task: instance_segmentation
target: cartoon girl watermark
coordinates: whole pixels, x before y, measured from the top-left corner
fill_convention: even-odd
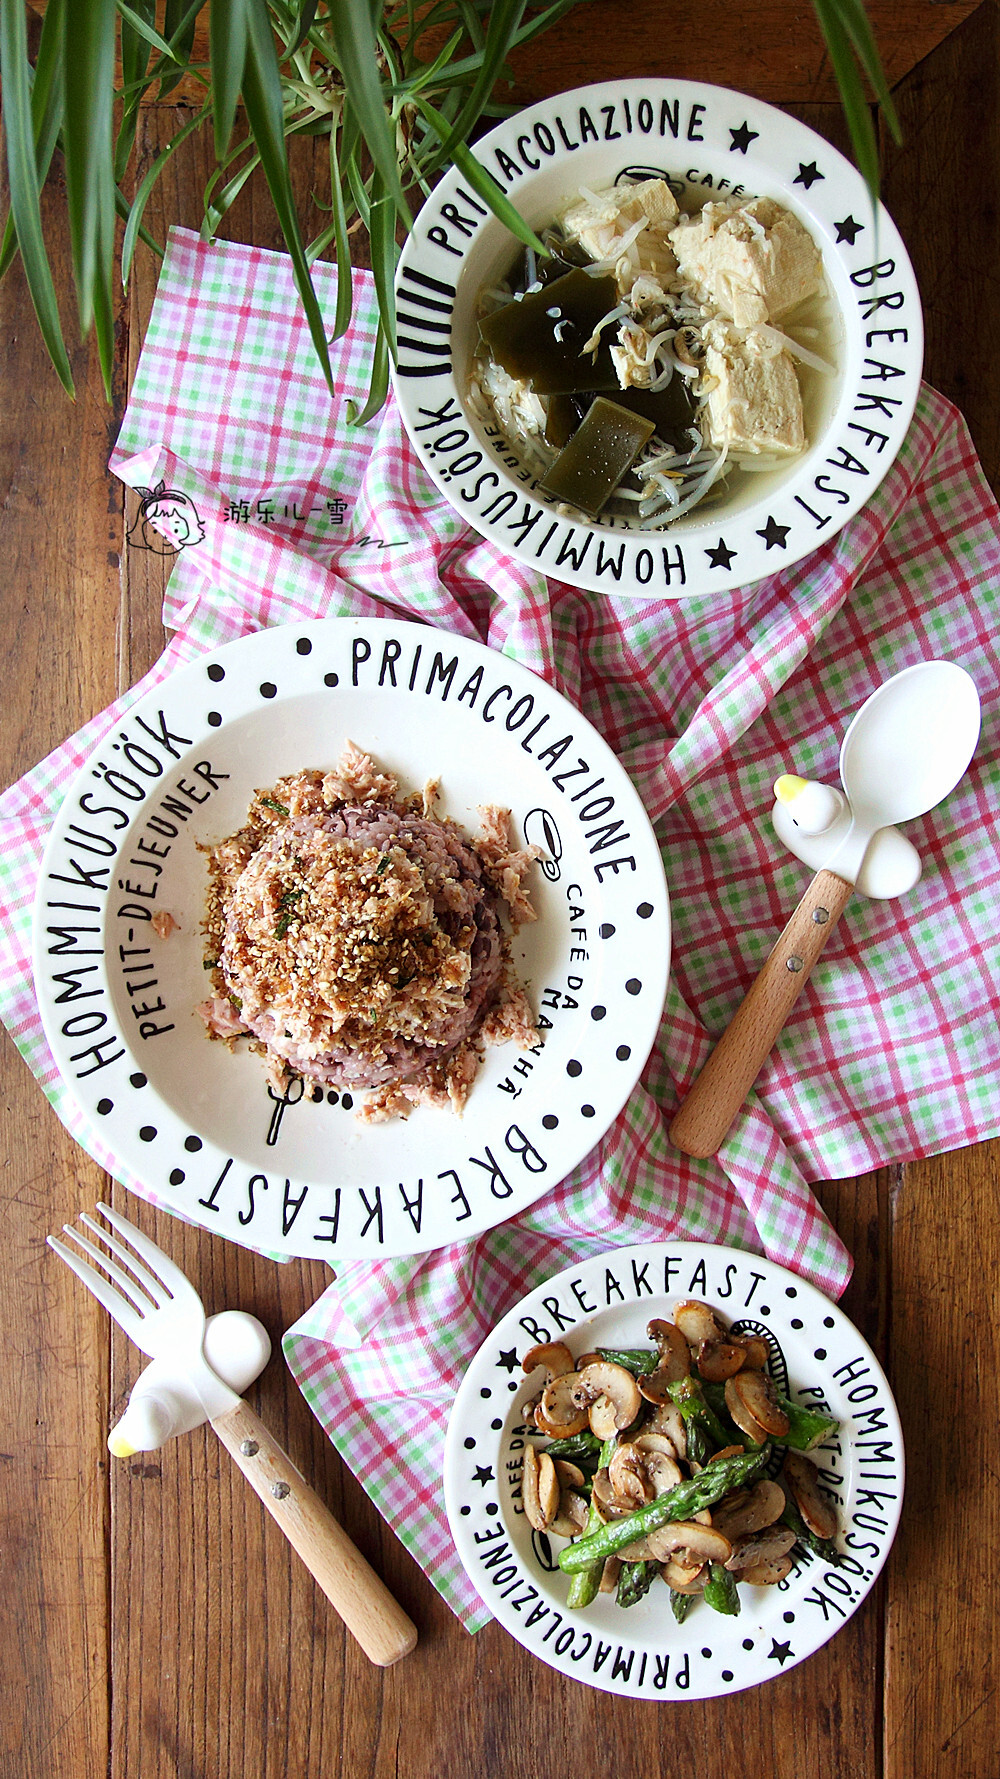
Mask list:
[[[201,543],[205,536],[205,528],[191,499],[183,493],[167,488],[162,480],[152,489],[139,487],[135,490],[141,497],[137,515],[127,535],[130,545],[163,555],[172,554],[191,544]]]

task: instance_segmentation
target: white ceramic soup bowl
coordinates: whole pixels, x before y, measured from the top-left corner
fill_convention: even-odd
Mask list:
[[[520,251],[518,242],[453,166],[423,207],[401,257],[398,273],[399,351],[395,388],[405,426],[425,470],[461,515],[500,550],[548,576],[594,592],[669,599],[721,593],[785,569],[827,542],[868,500],[892,464],[912,419],[922,363],[922,319],[914,274],[898,232],[882,206],[876,214],[858,170],[812,130],[763,102],[723,88],[686,81],[637,80],[584,87],[540,102],[504,122],[475,144],[476,157],[536,231],[566,209],[579,191],[661,174],[683,184],[682,210],[730,196],[775,198],[799,219],[820,249],[829,293],[828,325],[815,349],[836,364],[835,375],[804,384],[806,450],[779,470],[735,476],[731,493],[661,529],[638,531],[614,521],[578,519],[559,510],[494,422],[479,417],[470,399],[470,371],[477,346],[479,293],[511,269]]]

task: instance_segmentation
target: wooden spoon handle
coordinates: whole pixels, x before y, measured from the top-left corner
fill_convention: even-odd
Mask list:
[[[682,1151],[697,1158],[713,1155],[722,1143],[786,1021],[853,892],[853,884],[824,869],[813,879],[747,994],[702,1069],[670,1125],[669,1138]]]
[[[210,1424],[367,1656],[378,1666],[387,1667],[412,1651],[418,1637],[415,1626],[249,1405],[243,1402]]]

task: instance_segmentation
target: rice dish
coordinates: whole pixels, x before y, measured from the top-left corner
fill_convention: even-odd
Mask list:
[[[492,806],[480,810],[482,833],[470,839],[456,823],[435,814],[436,784],[418,796],[400,797],[397,780],[349,742],[335,771],[303,770],[256,794],[243,829],[210,849],[206,958],[214,992],[198,1009],[211,1035],[232,1044],[246,1038],[265,1057],[270,1083],[281,1093],[300,1076],[318,1097],[326,1087],[368,1094],[359,1116],[371,1121],[409,1113],[417,1102],[462,1109],[481,1059],[481,1045],[513,1039],[524,1050],[541,1042],[524,990],[512,974],[503,909],[512,928],[535,918],[523,882],[538,849],[516,850],[508,837],[509,811]]]
[[[836,315],[815,241],[793,213],[771,198],[688,199],[683,184],[658,177],[623,182],[604,192],[584,188],[541,237],[551,256],[545,261],[527,248],[508,273],[479,293],[479,343],[470,376],[470,403],[491,429],[498,429],[557,509],[621,528],[661,529],[700,506],[722,503],[761,472],[779,471],[804,453],[835,379]],[[608,403],[617,416],[619,437],[612,434]]]

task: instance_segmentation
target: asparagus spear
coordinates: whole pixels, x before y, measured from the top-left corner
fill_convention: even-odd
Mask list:
[[[656,1369],[658,1362],[658,1353],[651,1349],[618,1349],[596,1348],[600,1357],[631,1371],[638,1379]]]
[[[553,1439],[545,1449],[553,1459],[558,1457],[570,1460],[575,1460],[580,1458],[589,1459],[601,1452],[601,1442],[589,1429],[585,1429],[579,1434]],[[609,1461],[602,1456],[601,1463]]]
[[[618,1579],[616,1598],[618,1606],[625,1608],[634,1605],[648,1592],[658,1572],[658,1565],[655,1561],[642,1561],[624,1563]]]
[[[698,1426],[707,1436],[718,1450],[732,1443],[746,1443],[740,1438],[732,1440],[709,1402],[703,1385],[696,1377],[689,1376],[667,1385],[669,1394],[679,1408],[688,1430],[689,1446],[689,1456],[701,1461],[697,1454],[690,1451],[690,1437],[692,1428]]]
[[[567,1607],[572,1610],[583,1609],[590,1605],[598,1593],[605,1560],[600,1558],[573,1574],[567,1598]],[[584,1536],[588,1537],[599,1529],[602,1523],[596,1504],[591,1500]],[[615,1450],[615,1438],[611,1438],[600,1447],[600,1467],[607,1467]]]
[[[709,1578],[703,1590],[705,1601],[715,1610],[728,1616],[738,1616],[741,1608],[737,1584],[735,1576],[719,1563],[712,1563],[709,1568]]]
[[[838,1429],[840,1423],[825,1411],[810,1408],[776,1391],[776,1400],[789,1419],[789,1431],[771,1442],[800,1451],[810,1451]],[[709,1406],[721,1417],[725,1411],[725,1385],[701,1382],[702,1392]],[[738,1440],[745,1437],[736,1431],[734,1438]]]
[[[678,1624],[683,1624],[697,1596],[693,1594],[686,1594],[670,1589],[670,1603],[672,1612]]]
[[[695,1478],[681,1482],[635,1512],[590,1531],[562,1551],[558,1561],[565,1572],[572,1574],[585,1569],[672,1521],[686,1520],[714,1504],[731,1491],[752,1481],[762,1472],[770,1455],[770,1447],[766,1444],[753,1451],[711,1462]]]
[[[815,1553],[826,1563],[835,1566],[843,1560],[843,1555],[833,1539],[825,1539],[812,1532],[803,1519],[794,1501],[786,1493],[786,1506],[780,1517],[780,1522],[795,1532],[797,1541]]]

